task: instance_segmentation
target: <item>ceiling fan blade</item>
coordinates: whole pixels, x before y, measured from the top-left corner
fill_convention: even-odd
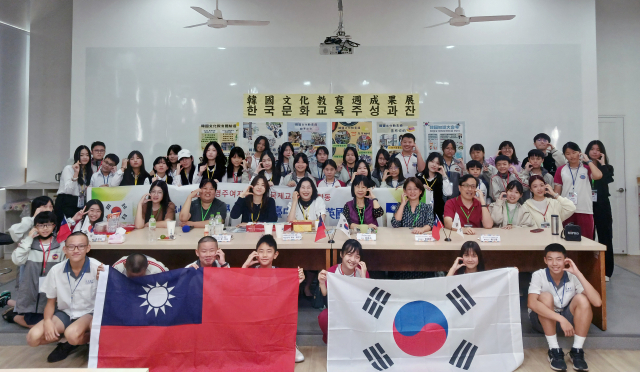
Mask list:
[[[265,26],[271,23],[269,22],[271,21],[262,21],[242,20],[227,20],[227,24],[230,25],[234,25],[255,26]]]
[[[429,26],[423,28],[431,28],[446,24],[450,23],[449,22],[448,20],[447,22],[445,22]]]
[[[470,17],[469,20],[471,22],[478,22],[495,21],[499,21],[510,20],[516,17],[514,16],[516,15],[506,15],[502,16],[490,16]]]
[[[442,12],[451,17],[458,17],[458,15],[456,13],[445,7],[436,7],[434,8]]]
[[[186,28],[191,28],[200,26],[205,25],[207,25],[207,22],[199,24],[197,24],[189,26],[183,27]]]
[[[192,6],[191,8],[193,9],[204,16],[210,19],[212,19],[216,18],[215,16],[203,9],[199,7]]]

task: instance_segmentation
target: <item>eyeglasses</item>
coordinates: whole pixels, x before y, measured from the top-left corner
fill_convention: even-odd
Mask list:
[[[467,184],[464,184],[460,185],[462,188],[467,189],[475,189],[478,187],[475,185]]]
[[[88,246],[88,244],[83,244],[79,245],[66,245],[66,247],[69,251],[73,251],[77,250],[81,252],[85,250]]]
[[[100,150],[96,149],[91,152],[100,153],[105,153],[105,150]]]
[[[55,227],[55,224],[51,223],[46,223],[48,224],[37,224],[36,227],[38,229],[51,228]]]
[[[539,142],[544,143],[548,143],[548,142],[547,140],[543,138],[540,138],[536,141]]]

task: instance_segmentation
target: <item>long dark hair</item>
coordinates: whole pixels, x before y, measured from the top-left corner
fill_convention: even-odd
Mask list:
[[[226,172],[227,178],[230,179],[233,177],[234,166],[231,160],[236,155],[243,159],[245,159],[245,155],[244,151],[241,147],[237,146],[231,149],[229,155],[227,167]],[[243,169],[242,164],[239,168],[237,178],[240,180],[243,172]]]
[[[428,156],[425,162],[426,164],[425,168],[423,172],[423,178],[425,182],[429,179],[429,171],[428,166],[429,162],[433,161],[433,160],[437,159],[440,166],[444,166],[444,160],[443,156],[439,153],[435,152],[431,152]],[[441,180],[442,176],[437,170],[436,172],[434,172],[436,178]]]
[[[145,167],[144,158],[140,151],[134,150],[129,154],[127,159],[131,159],[134,155],[138,156],[142,160],[138,177],[138,184],[140,185],[144,184],[144,180],[151,178]],[[135,185],[135,178],[131,164],[129,164],[125,170],[121,184],[122,186],[126,186]]]
[[[257,145],[261,142],[259,141],[264,140],[265,147],[264,151],[271,151],[269,140],[264,136],[258,136],[254,142],[254,147],[253,145],[254,152],[257,152]]]
[[[212,178],[221,181],[224,174],[226,170],[226,158],[219,143],[215,141],[210,141],[204,148],[203,152],[202,161],[198,166],[206,165],[208,169],[208,158],[205,156],[210,146],[214,146],[216,150],[217,154],[215,160],[215,170]]]
[[[87,150],[89,158],[89,163],[85,164],[80,163],[80,168],[79,175],[77,179],[77,183],[81,186],[89,186],[90,182],[93,172],[91,165],[91,152],[89,148],[85,145],[81,145],[76,148],[74,154],[74,164],[80,161],[80,155],[82,150],[85,149]]]
[[[398,157],[395,157],[388,163],[387,170],[390,168],[390,164],[392,164],[396,166],[399,170],[398,179],[398,184],[401,184],[404,180],[405,182],[405,178],[403,174],[403,170],[402,166]],[[386,181],[386,182],[388,186],[392,186],[392,182],[393,180],[391,176],[389,176]]]
[[[446,139],[448,140],[444,140],[441,146],[441,148],[444,154],[445,147],[446,149],[449,145],[453,145],[454,150],[457,150],[457,147],[455,141],[450,139]]]
[[[313,202],[318,196],[317,188],[314,181],[309,177],[304,176],[306,177],[301,178],[297,184],[294,191],[300,193],[301,184],[306,181],[310,183],[313,189],[310,201]],[[292,206],[293,209],[296,206]]]
[[[152,192],[153,188],[157,186],[161,188],[163,193],[163,197],[160,203],[161,211],[158,215],[153,217],[158,221],[163,220],[166,215],[169,203],[171,202],[169,195],[167,184],[162,180],[155,180],[151,185],[148,192]],[[147,206],[145,216],[145,223],[149,221],[152,211],[152,205],[153,203],[150,199],[147,203]]]
[[[511,156],[510,163],[513,164],[519,164],[515,148],[512,142],[508,141],[502,141],[499,146],[499,150],[506,146],[511,147],[513,150],[513,155]]]
[[[264,175],[258,174],[254,178],[251,182],[251,186],[255,187],[255,186],[260,179],[264,182],[265,191],[263,195],[260,208],[261,212],[265,211],[267,207],[270,196],[270,187],[269,182]],[[247,197],[246,202],[247,206],[252,210],[253,206],[253,197]]]
[[[174,154],[178,155],[179,151],[183,150],[181,146],[177,144],[174,144],[170,146],[167,151],[167,159],[172,151]],[[168,162],[169,169],[170,171],[174,164],[176,164],[176,166],[179,162],[179,158],[178,161],[175,163]]]
[[[29,216],[34,217],[35,212],[38,208],[46,205],[50,202],[53,207],[54,203],[53,200],[48,196],[37,196],[31,203],[31,212]]]
[[[99,209],[100,209],[101,213],[100,217],[95,221],[90,223],[94,227],[96,223],[101,222],[104,220],[105,213],[104,208],[104,207],[101,201],[97,199],[90,199],[85,205],[86,211],[87,211],[94,205],[98,205]],[[88,215],[84,217],[84,218],[88,218]],[[82,223],[79,225],[82,226]]]
[[[280,168],[276,166],[276,163],[275,158],[272,152],[270,151],[264,151],[260,157],[259,162],[260,163],[262,163],[264,157],[268,157],[271,159],[272,165],[271,171],[272,177],[272,181],[274,185],[279,185],[279,184],[281,180],[281,175]],[[264,169],[259,172],[259,175],[261,175],[265,177],[266,180],[265,170]]]
[[[289,142],[284,142],[281,146],[279,151],[278,153],[278,157],[276,165],[279,171],[281,169],[285,161],[288,161],[288,159],[285,159],[283,154],[286,148],[290,147],[292,151],[295,155],[295,149],[291,143]]]
[[[188,176],[185,175],[185,173],[184,169],[181,169],[180,176],[182,185],[189,185],[191,184],[191,180],[193,180],[193,176],[195,172],[196,165],[194,161],[193,156],[190,156],[192,163]]]
[[[380,155],[383,155],[387,162],[387,170],[389,166],[388,164],[390,157],[389,153],[386,149],[382,148],[380,148],[377,153],[375,158],[374,169],[378,170],[380,173],[380,177],[382,177],[383,170],[380,166],[378,162]]]
[[[466,252],[473,251],[477,255],[478,259],[477,271],[480,272],[485,271],[485,264],[482,253],[480,247],[477,242],[473,241],[466,241],[462,246],[458,257],[463,257]],[[466,269],[467,268],[463,266],[457,270],[455,274],[464,274]]]
[[[355,169],[357,169],[355,165],[358,161],[359,160],[359,156],[356,148],[354,147],[348,147],[344,149],[343,154],[343,163],[344,167],[348,167],[348,166],[345,159],[346,159],[346,155],[347,151],[352,151],[355,157],[354,168]]]
[[[589,143],[586,148],[586,153],[589,157],[589,153],[593,146],[596,145],[598,146],[601,153],[605,155],[605,165],[609,165],[609,159],[605,148],[603,143],[599,140],[594,140],[590,142]],[[600,165],[599,162],[594,161],[595,165]]]
[[[305,177],[307,173],[311,174],[309,166],[309,161],[307,155],[301,152],[294,156],[294,162],[293,166],[292,173],[293,174],[295,170],[295,166],[301,158],[306,165],[305,171]]]
[[[366,178],[367,178],[372,185],[376,185],[371,176],[371,171],[369,166],[365,159],[360,159],[355,162],[353,170],[354,175],[356,172],[357,174],[357,170],[360,164],[362,163],[366,166],[367,172]],[[352,181],[350,180],[346,183],[348,184]],[[373,186],[368,186],[371,187]]]
[[[169,184],[173,184],[173,177],[169,175],[169,173],[171,169],[171,164],[168,159],[168,158],[163,156],[159,156],[154,160],[152,170],[153,171],[155,175],[157,175],[157,171],[155,170],[155,166],[163,161],[167,166],[166,177],[167,181],[165,181]]]

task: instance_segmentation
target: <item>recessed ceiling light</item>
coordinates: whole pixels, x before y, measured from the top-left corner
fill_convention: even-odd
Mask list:
[[[451,46],[453,45],[449,46],[446,46],[447,49],[451,49],[455,47],[456,46]]]
[[[223,47],[218,47],[219,50],[224,50],[227,48]]]
[[[312,83],[310,81],[306,81],[303,83],[305,86],[308,86]]]
[[[362,85],[365,86],[370,84],[370,82],[366,80],[363,80]]]
[[[233,86],[238,85],[234,82],[233,82],[228,85]]]

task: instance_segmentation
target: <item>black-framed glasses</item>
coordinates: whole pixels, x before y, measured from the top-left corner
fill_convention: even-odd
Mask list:
[[[69,251],[73,251],[77,250],[81,252],[85,250],[88,246],[88,244],[82,244],[78,245],[66,245],[66,247]]]

